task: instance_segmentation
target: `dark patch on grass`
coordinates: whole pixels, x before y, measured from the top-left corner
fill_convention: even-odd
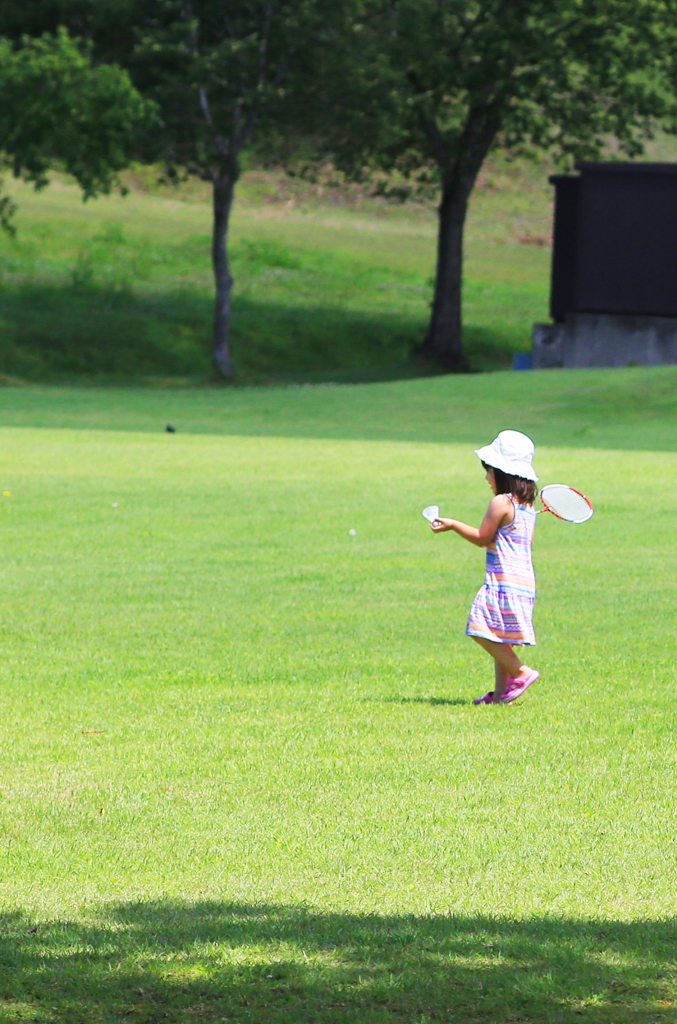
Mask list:
[[[208,382],[213,376],[210,356],[212,300],[188,289],[138,295],[128,288],[109,288],[92,284],[69,286],[27,283],[0,289],[0,375],[20,380],[62,382],[81,379],[103,382],[153,378]],[[237,377],[249,383],[320,382],[355,383],[429,376],[443,372],[437,364],[416,355],[425,327],[419,318],[384,312],[370,313],[327,306],[289,306],[240,296],[233,301],[232,353]],[[489,330],[469,326],[464,333],[470,369],[477,371],[510,367],[514,351],[509,339],[495,339]]]
[[[154,376],[191,378],[206,381],[212,374],[210,357],[212,300],[188,290],[137,295],[128,288],[109,288],[90,283],[76,287],[27,283],[0,290],[0,373],[25,380],[66,380],[86,377],[103,381]],[[411,356],[421,338],[417,319],[383,312],[377,314],[318,306],[297,307],[241,297],[234,300],[233,359],[238,376],[248,379],[315,377],[330,378],[334,373],[352,379],[411,376]],[[419,370],[422,376],[436,368],[421,364]]]
[[[521,345],[515,336],[515,332],[493,330],[489,328],[477,326],[473,324],[466,324],[463,328],[463,345],[472,371],[477,372],[493,371],[512,368],[513,358],[516,351],[529,351],[530,337],[526,334]]]
[[[210,368],[204,328],[205,305],[188,292],[138,298],[127,288],[113,289],[95,286],[77,287],[28,283],[0,290],[0,320],[3,328],[0,334],[0,372],[30,380],[46,379],[61,380],[85,376],[102,379],[118,378],[131,375],[206,376]]]
[[[28,1016],[36,1022],[59,1020],[72,1024],[120,1021],[255,1021],[264,1024],[341,1024],[394,1022],[495,1022],[637,1024],[677,1019],[674,1001],[677,931],[674,921],[575,920],[531,917],[524,920],[477,917],[321,913],[291,906],[168,901],[106,907],[92,924],[63,920],[38,923],[16,912],[3,915],[0,945],[3,972],[0,1011],[5,1020]]]

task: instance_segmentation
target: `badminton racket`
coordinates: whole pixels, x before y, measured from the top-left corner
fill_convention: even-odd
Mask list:
[[[586,496],[574,488],[561,484],[551,484],[541,489],[540,497],[545,509],[538,510],[537,514],[546,511],[567,522],[578,524],[587,521],[593,514],[593,506]]]

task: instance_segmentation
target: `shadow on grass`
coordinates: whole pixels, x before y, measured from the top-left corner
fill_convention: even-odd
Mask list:
[[[90,378],[138,379],[154,375],[208,379],[212,372],[210,359],[213,306],[211,298],[189,289],[137,295],[130,287],[110,288],[94,284],[78,287],[29,282],[0,288],[0,374],[32,380]],[[378,380],[381,367],[387,380],[398,376],[397,367],[402,367],[403,376],[411,375],[410,359],[425,326],[417,318],[385,312],[372,313],[327,306],[295,306],[240,297],[233,302],[232,354],[237,374],[244,379],[303,376],[330,378],[334,374]]]
[[[81,287],[34,282],[0,286],[0,375],[27,380],[142,380],[153,377],[208,381],[213,373],[210,360],[213,307],[211,297],[189,289],[137,294],[130,285],[114,287],[92,283]],[[440,366],[414,355],[425,333],[425,311],[419,316],[398,313],[358,311],[337,306],[287,305],[239,296],[233,302],[232,354],[236,372],[243,383],[319,382],[357,383],[425,376],[442,372]],[[481,329],[467,329],[467,356],[473,370],[507,367],[513,358],[509,340],[493,339]]]
[[[402,916],[317,913],[291,906],[167,902],[106,906],[89,924],[57,920],[37,926],[18,913],[3,916],[0,953],[3,975],[0,996],[0,1020],[83,1022],[237,1021],[264,1024],[380,1024],[384,1022],[593,1022],[597,1024],[646,1024],[677,1019],[673,999],[677,952],[677,928],[674,922],[629,922],[534,918],[520,920],[435,916]]]

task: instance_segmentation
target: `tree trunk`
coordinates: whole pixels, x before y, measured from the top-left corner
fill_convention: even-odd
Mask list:
[[[469,199],[478,174],[498,129],[498,122],[491,111],[471,111],[463,133],[459,156],[454,167],[441,167],[443,184],[439,215],[436,277],[431,319],[421,352],[434,358],[449,370],[464,371],[469,367],[462,348],[462,309],[463,237]]]
[[[444,183],[439,212],[436,278],[431,318],[427,334],[422,349],[423,354],[431,356],[450,370],[466,370],[467,365],[462,348],[462,297],[463,237],[469,192],[457,183]]]
[[[231,294],[233,281],[230,271],[227,252],[227,233],[234,192],[235,178],[231,173],[219,172],[213,182],[213,216],[212,259],[215,284],[215,300],[213,342],[213,360],[221,374],[227,378],[232,378],[234,374],[229,348],[231,309]]]

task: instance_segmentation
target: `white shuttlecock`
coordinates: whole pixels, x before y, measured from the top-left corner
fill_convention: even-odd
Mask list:
[[[357,531],[353,528],[352,527],[349,531],[349,533],[351,536],[355,536]]]
[[[435,522],[439,517],[439,506],[435,505],[432,505],[425,508],[422,512],[423,517],[431,523]]]

